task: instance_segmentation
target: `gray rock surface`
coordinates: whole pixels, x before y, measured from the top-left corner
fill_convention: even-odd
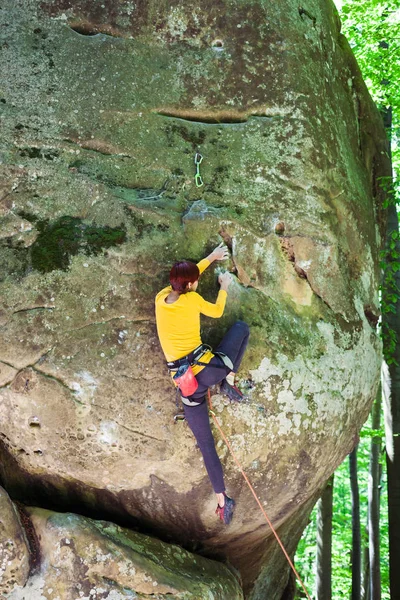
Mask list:
[[[269,600],[279,599],[288,571],[274,551],[275,543],[221,440],[217,445],[225,470],[228,490],[237,500],[236,520],[226,529],[214,519],[215,500],[198,451],[186,425],[173,425],[174,394],[157,340],[153,305],[155,293],[165,284],[171,263],[184,257],[199,260],[223,238],[232,252],[228,267],[237,275],[222,320],[203,320],[203,339],[214,345],[236,318],[247,320],[251,330],[250,345],[239,376],[251,399],[245,406],[226,405],[218,394],[213,401],[218,418],[276,526],[286,530],[289,550],[293,553],[310,505],[329,475],[351,450],[375,395],[382,351],[377,333],[380,231],[384,219],[378,177],[388,174],[385,134],[341,29],[333,3],[311,0],[303,13],[294,1],[265,2],[138,2],[47,0],[6,1],[2,8],[3,66],[0,83],[2,116],[0,213],[1,217],[0,352],[0,476],[9,493],[34,505],[96,514],[137,526],[192,549],[230,560],[241,572],[247,596],[256,600],[268,591]],[[213,269],[202,278],[199,290],[210,301],[217,296]],[[205,185],[198,189],[194,182],[194,152],[205,156],[200,168]],[[278,569],[283,569],[280,583],[268,588]]]

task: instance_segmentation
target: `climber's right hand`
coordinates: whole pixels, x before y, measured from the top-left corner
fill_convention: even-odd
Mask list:
[[[223,272],[225,273],[221,273],[218,277],[218,281],[220,285],[220,289],[223,290],[227,291],[230,284],[231,284],[232,280],[232,275],[228,272]]]

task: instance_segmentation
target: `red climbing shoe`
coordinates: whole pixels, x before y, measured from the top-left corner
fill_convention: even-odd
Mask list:
[[[225,499],[225,503],[223,507],[218,504],[215,512],[219,516],[220,520],[224,522],[227,526],[231,522],[235,505],[235,501],[224,493]]]
[[[240,402],[244,401],[246,399],[244,395],[242,393],[235,385],[230,385],[225,379],[221,381],[220,388],[220,392],[224,395],[228,397],[231,401]]]

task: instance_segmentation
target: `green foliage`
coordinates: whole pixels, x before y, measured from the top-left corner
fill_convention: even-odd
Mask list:
[[[384,250],[381,254],[381,266],[383,273],[383,283],[381,287],[381,309],[383,314],[391,313],[396,314],[397,310],[396,306],[400,298],[400,291],[398,283],[398,274],[400,267],[400,235],[398,231],[392,231],[387,240],[386,246]],[[396,332],[390,326],[386,318],[381,326],[381,333],[383,344],[384,357],[388,365],[397,364],[394,356],[396,348],[397,340]]]
[[[367,438],[370,440],[375,438],[374,442],[378,437],[378,439],[377,443],[381,443],[381,440],[385,438],[385,433],[383,429],[369,429],[369,430],[364,427],[361,431],[360,434],[360,438]]]
[[[386,193],[386,209],[390,203],[398,204],[400,200],[400,185],[399,181],[400,167],[400,8],[398,0],[348,0],[343,3],[340,14],[343,25],[343,32],[348,38],[357,60],[370,93],[379,108],[383,110],[392,110],[392,126],[388,134],[391,139],[392,160],[394,177],[381,177],[379,183]],[[381,267],[383,271],[383,284],[381,290],[381,306],[383,314],[396,314],[396,306],[400,298],[400,291],[395,277],[400,268],[400,255],[399,232],[393,231],[381,256]],[[386,319],[381,328],[385,360],[389,364],[397,363],[394,357],[397,341],[396,332],[389,326]]]
[[[400,195],[400,185],[399,181],[400,167],[400,77],[400,8],[398,0],[348,0],[343,3],[340,13],[342,24],[342,31],[347,37],[355,55],[370,93],[379,108],[384,110],[391,109],[392,113],[392,130],[388,132],[392,140],[392,155],[394,174],[394,182],[388,181],[380,183],[390,187],[389,198],[398,202]]]
[[[384,203],[383,208],[387,208],[391,204],[396,204],[398,200],[399,196],[398,189],[395,187],[392,176],[377,177],[377,181],[380,187],[385,191],[386,199]]]
[[[332,554],[332,597],[336,600],[350,598],[351,582],[351,559],[352,541],[351,518],[351,501],[349,481],[349,462],[347,457],[340,467],[335,471],[333,497]],[[360,499],[360,511],[363,547],[368,546],[367,522],[368,500],[367,502],[369,460],[371,437],[381,439],[384,435],[383,430],[372,430],[370,418],[361,431],[358,453],[358,464]],[[311,515],[309,524],[305,530],[298,546],[295,561],[295,565],[312,597],[315,597],[316,526],[317,512],[316,506]],[[381,564],[382,586],[382,600],[389,600],[388,549],[388,518],[386,510],[381,512]],[[381,506],[387,506],[387,497],[386,472],[383,471],[381,485]],[[296,598],[303,598],[299,586]]]
[[[400,99],[396,83],[399,79],[399,65],[397,59],[400,49],[400,17],[398,0],[350,0],[343,3],[340,14],[343,26],[343,32],[349,40],[357,59],[370,92],[377,105],[387,107],[391,106],[398,113],[400,109]]]

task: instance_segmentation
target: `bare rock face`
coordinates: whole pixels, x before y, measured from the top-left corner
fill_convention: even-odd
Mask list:
[[[380,231],[383,204],[378,179],[388,173],[385,133],[340,27],[333,4],[310,0],[305,11],[291,0],[276,2],[141,2],[47,0],[7,1],[0,12],[4,40],[0,106],[2,113],[0,216],[1,220],[0,392],[1,480],[11,494],[34,505],[103,516],[230,562],[241,571],[247,597],[279,599],[289,577],[286,564],[221,440],[217,442],[230,492],[238,502],[234,523],[226,529],[215,520],[213,494],[198,450],[186,424],[173,424],[174,394],[156,336],[153,302],[173,262],[182,258],[201,260],[222,238],[231,250],[230,268],[237,276],[222,320],[203,320],[203,340],[215,344],[229,325],[240,317],[251,326],[251,342],[239,377],[251,400],[245,405],[226,405],[218,394],[212,401],[223,428],[276,526],[282,531],[289,551],[293,552],[310,509],[324,482],[353,446],[375,393],[380,367],[380,342],[377,334]],[[215,275],[210,267],[198,289],[209,300],[216,299]],[[195,186],[195,152],[203,154],[200,170],[204,186]]]
[[[17,510],[15,506],[4,489],[0,487],[0,594],[6,594],[10,592],[17,586],[24,586],[28,578],[30,564],[29,557],[29,548],[27,539]]]
[[[1,517],[0,544],[0,592],[9,600],[74,600],[78,598],[113,600],[122,600],[126,598],[144,599],[150,596],[156,600],[167,598],[178,598],[184,600],[195,600],[206,598],[217,600],[242,600],[243,596],[238,579],[226,566],[203,557],[193,555],[181,548],[120,527],[108,522],[90,519],[70,513],[57,513],[39,508],[27,507],[22,509],[24,527],[22,527],[15,507],[4,490],[0,488]],[[30,545],[26,540],[24,526],[29,532]]]

